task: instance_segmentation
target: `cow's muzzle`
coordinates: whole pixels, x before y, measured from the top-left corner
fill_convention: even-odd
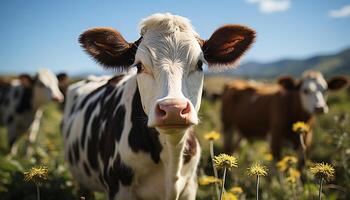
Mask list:
[[[155,107],[155,121],[154,126],[163,129],[179,129],[186,128],[197,123],[193,120],[191,116],[193,111],[193,109],[192,109],[189,101],[184,99],[179,99],[171,98],[173,99],[169,99],[163,100],[157,103]]]

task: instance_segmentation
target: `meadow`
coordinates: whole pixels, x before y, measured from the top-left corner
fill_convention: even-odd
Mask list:
[[[328,98],[330,109],[328,114],[317,116],[316,124],[313,130],[314,134],[313,141],[309,156],[310,161],[300,171],[301,175],[294,183],[288,182],[286,171],[279,170],[269,154],[269,147],[267,141],[256,141],[252,142],[242,141],[234,156],[238,158],[238,167],[228,171],[225,187],[227,191],[236,186],[234,192],[237,199],[255,199],[255,178],[247,175],[247,169],[253,162],[259,162],[268,168],[268,175],[260,178],[260,199],[278,200],[291,199],[318,199],[318,181],[311,174],[307,168],[315,162],[323,162],[332,164],[335,169],[335,177],[323,185],[323,199],[340,200],[350,199],[350,123],[349,119],[350,109],[350,94],[346,90],[330,94]],[[19,141],[19,152],[17,156],[7,156],[7,137],[4,127],[0,127],[0,199],[6,200],[17,199],[36,200],[36,190],[34,184],[23,180],[23,173],[34,166],[48,166],[48,179],[41,184],[40,189],[42,199],[48,200],[63,199],[79,199],[78,193],[75,182],[68,171],[64,161],[62,140],[60,130],[60,122],[62,114],[57,104],[50,104],[44,107],[44,112],[39,134],[36,143],[30,146],[34,148],[34,155],[26,158],[23,148],[26,144],[24,136]],[[199,115],[202,122],[195,129],[201,144],[202,154],[198,173],[198,177],[213,175],[211,160],[209,150],[209,141],[204,139],[204,135],[210,131],[221,131],[220,114],[221,105],[220,101],[213,102],[203,99]],[[214,185],[199,185],[197,199],[206,200],[216,199]],[[205,80],[205,87],[211,91],[219,92],[222,85],[228,78],[210,78]],[[216,156],[222,151],[222,140],[214,140],[214,148]],[[283,148],[283,156],[297,156],[296,152],[288,148]],[[95,199],[105,199],[104,195],[100,193],[95,193]],[[221,177],[222,171],[218,171]],[[292,167],[296,168],[296,163]]]

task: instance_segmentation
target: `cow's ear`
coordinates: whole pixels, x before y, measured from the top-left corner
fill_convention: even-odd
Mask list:
[[[80,36],[79,41],[86,52],[90,55],[99,63],[108,68],[122,69],[127,67],[133,64],[135,57],[136,50],[141,38],[134,43],[128,43],[118,31],[111,28],[94,28],[84,32]]]
[[[347,85],[349,81],[346,77],[342,76],[337,76],[333,77],[328,80],[327,81],[328,86],[329,90],[338,90],[343,88]]]
[[[34,79],[28,74],[21,74],[20,76],[19,74],[19,78],[21,85],[23,85],[25,87],[31,87],[33,85],[34,81]]]
[[[226,25],[216,30],[208,40],[202,42],[202,48],[204,55],[209,67],[222,67],[220,66],[229,67],[234,67],[239,59],[249,48],[255,39],[255,31],[247,27],[239,25]]]
[[[290,76],[282,76],[284,77],[280,77],[277,82],[278,82],[278,84],[282,86],[284,88],[288,90],[293,90],[298,88],[300,84],[297,83],[299,82],[292,77]]]

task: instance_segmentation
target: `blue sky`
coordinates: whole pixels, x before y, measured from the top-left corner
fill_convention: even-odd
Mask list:
[[[224,24],[233,23],[247,25],[257,30],[258,40],[246,56],[243,61],[259,61],[266,62],[284,58],[304,58],[321,53],[322,54],[333,53],[350,46],[350,0],[222,0],[218,1],[190,0],[171,1],[167,0],[136,0],[106,1],[76,0],[72,1],[64,0],[55,1],[39,0],[24,1],[20,0],[9,0],[0,2],[0,32],[1,36],[0,55],[0,73],[34,72],[41,67],[47,67],[56,72],[66,71],[71,73],[90,72],[102,72],[103,70],[83,52],[77,41],[78,35],[87,29],[98,26],[110,26],[119,30],[128,41],[135,41],[139,36],[137,25],[142,18],[157,12],[168,12],[184,16],[190,19],[195,28],[202,38],[208,38],[216,28]]]

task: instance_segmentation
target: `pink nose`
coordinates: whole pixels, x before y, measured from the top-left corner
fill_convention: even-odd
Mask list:
[[[155,117],[157,126],[186,126],[192,124],[189,120],[190,119],[191,107],[189,102],[185,100],[181,99],[167,99],[157,103],[156,108],[156,115]]]
[[[61,103],[65,100],[64,99],[63,97],[54,96],[53,98],[52,96],[52,100],[55,102],[57,102]]]

